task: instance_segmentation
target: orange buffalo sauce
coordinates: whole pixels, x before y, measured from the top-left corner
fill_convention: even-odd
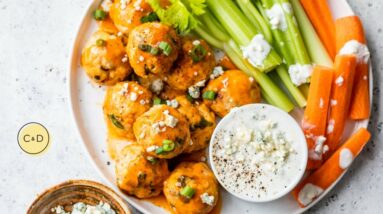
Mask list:
[[[162,193],[161,195],[152,198],[146,199],[142,199],[144,200],[152,203],[157,206],[162,208],[170,213],[174,213],[174,211],[172,210],[165,197]],[[220,196],[215,207],[214,208],[209,214],[219,214],[221,213],[222,203],[221,196]]]
[[[99,30],[102,31],[103,31],[114,34],[118,33],[118,30],[112,20],[109,16],[109,14],[105,19],[97,22],[99,27]]]

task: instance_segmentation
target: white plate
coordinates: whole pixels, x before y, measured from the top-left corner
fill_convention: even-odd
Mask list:
[[[104,89],[90,83],[84,72],[80,66],[80,59],[81,51],[90,35],[95,31],[97,26],[91,15],[93,11],[97,8],[101,0],[96,0],[91,2],[84,16],[79,28],[72,51],[69,72],[69,86],[70,106],[76,127],[86,150],[95,167],[112,187],[132,205],[144,213],[167,213],[162,209],[152,204],[126,195],[119,191],[115,184],[115,176],[113,164],[108,165],[107,162],[111,162],[108,156],[105,142],[106,138],[106,127],[104,121],[102,110],[102,105],[104,97]],[[316,200],[304,209],[300,208],[290,194],[276,201],[261,204],[242,201],[230,195],[222,189],[222,213],[265,213],[272,214],[301,213],[313,206],[331,190],[340,179],[339,179]],[[354,14],[345,0],[329,0],[335,18]],[[348,122],[345,135],[348,136],[360,127],[367,127],[368,120],[357,122]],[[299,110],[296,110],[292,114],[298,121],[303,113]],[[370,95],[372,98],[372,74],[370,69]]]

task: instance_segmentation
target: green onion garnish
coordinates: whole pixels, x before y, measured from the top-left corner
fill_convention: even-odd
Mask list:
[[[195,46],[194,46],[190,53],[189,54],[192,58],[193,62],[199,62],[206,56],[207,52],[205,48],[200,44],[199,44]]]
[[[204,98],[202,99],[210,100],[214,100],[216,96],[216,92],[215,92],[211,90],[207,90],[209,91],[204,92],[202,96]]]
[[[98,39],[96,42],[96,45],[99,46],[105,46],[106,42],[106,41],[102,39]]]
[[[164,140],[163,142],[163,146],[162,146],[164,151],[167,152],[173,151],[175,148],[175,143],[173,141],[169,140]]]
[[[115,115],[111,114],[110,116],[109,114],[109,117],[114,126],[118,127],[116,128],[124,129],[124,127]]]
[[[150,51],[150,55],[151,54],[155,56],[159,54],[159,49],[156,47],[152,47]]]
[[[188,101],[193,102],[194,101],[193,97],[188,94],[186,94],[186,99],[187,97]]]
[[[151,45],[147,44],[142,44],[138,45],[138,48],[143,51],[146,52],[148,52],[153,55],[158,55],[159,53],[159,49],[156,47],[152,47]]]
[[[195,191],[192,187],[188,186],[186,186],[181,190],[180,194],[185,197],[189,199],[190,199],[194,196],[195,192]]]
[[[98,9],[94,11],[93,14],[94,19],[99,20],[97,21],[104,20],[106,18],[107,14],[106,12],[100,9]]]
[[[156,153],[157,155],[162,154],[165,152],[163,147],[160,147],[156,149]]]
[[[153,101],[153,105],[161,105],[163,102],[160,98],[156,97],[154,97]]]
[[[156,13],[154,12],[152,12],[146,16],[142,17],[140,20],[141,24],[142,23],[150,22],[159,21],[159,19]]]
[[[169,56],[170,55],[172,51],[172,47],[166,42],[162,41],[161,43],[160,41],[159,47],[166,56]]]

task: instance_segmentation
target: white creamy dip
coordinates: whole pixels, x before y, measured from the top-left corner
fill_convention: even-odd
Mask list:
[[[350,54],[352,55],[356,55],[358,63],[367,63],[370,57],[370,53],[366,45],[363,44],[355,40],[350,40],[340,49],[339,54],[342,55],[346,55]]]
[[[282,31],[286,31],[288,28],[287,22],[286,20],[285,13],[290,14],[292,14],[292,8],[290,4],[291,3],[286,3],[280,4],[276,3],[278,4],[275,4],[269,9],[265,11],[272,29],[277,29]]]
[[[210,147],[210,162],[217,178],[223,187],[236,196],[245,200],[258,202],[274,200],[288,193],[297,184],[304,173],[307,161],[307,147],[304,135],[296,121],[285,112],[269,105],[261,104],[250,104],[231,111],[228,115],[221,120],[216,129],[211,140]]]
[[[299,86],[310,81],[310,78],[312,74],[313,70],[313,66],[309,64],[302,65],[300,64],[295,64],[290,66],[288,71],[291,79],[293,83],[297,86]]]

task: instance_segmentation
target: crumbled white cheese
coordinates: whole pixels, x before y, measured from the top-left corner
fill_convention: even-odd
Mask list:
[[[353,154],[350,149],[346,148],[344,148],[340,151],[339,160],[339,164],[340,168],[345,169],[346,169],[350,166],[353,161],[354,157]]]
[[[203,203],[209,205],[209,206],[213,206],[214,204],[215,197],[211,195],[211,197],[208,193],[204,192],[206,193],[201,194],[200,197]]]
[[[149,153],[155,151],[160,147],[155,145],[154,145],[149,147],[145,150]]]
[[[134,3],[133,7],[134,5],[135,10],[139,11],[142,10],[141,6],[142,0],[138,0]]]
[[[137,93],[133,92],[130,94],[130,100],[132,101],[136,101],[138,97]]]
[[[125,54],[123,58],[122,59],[123,64],[124,63],[128,62],[128,56],[126,55]]]
[[[314,185],[310,183],[307,183],[301,190],[298,195],[298,199],[299,201],[302,205],[306,206],[309,204],[321,194],[322,194],[323,190],[321,187]]]
[[[203,80],[198,82],[193,86],[200,87],[204,87],[206,82],[206,80]]]
[[[336,85],[338,86],[342,86],[344,82],[344,80],[343,76],[339,76],[335,81]]]
[[[319,107],[322,108],[324,107],[324,102],[323,98],[320,98],[320,100]]]
[[[141,105],[145,105],[146,103],[146,101],[142,99],[141,98],[140,103]]]
[[[188,88],[188,92],[191,97],[195,99],[199,98],[200,96],[200,88],[195,86],[192,86]]]
[[[210,75],[210,79],[212,79],[212,80],[222,75],[224,72],[223,68],[221,66],[217,66],[213,69],[213,73]]]
[[[168,110],[166,110],[162,113],[165,115],[165,121],[164,121],[166,126],[173,128],[177,125],[178,121],[178,119],[171,115],[170,114]]]
[[[163,90],[164,86],[164,82],[160,79],[157,79],[153,81],[150,86],[151,91],[152,91],[157,94],[158,94]]]
[[[254,82],[254,78],[253,77],[249,77],[249,80],[252,84]]]
[[[222,80],[223,87],[224,89],[228,87],[228,78],[224,78],[226,79]]]
[[[110,0],[104,0],[101,5],[101,6],[104,11],[109,12],[110,10],[110,6],[113,2]]]
[[[123,34],[120,30],[117,34],[118,37],[122,37],[123,35]]]
[[[253,66],[258,67],[262,67],[264,61],[267,57],[271,50],[271,47],[269,43],[265,40],[263,35],[262,34],[258,34],[254,36],[252,40],[247,46],[241,47],[242,53],[243,53],[243,57],[249,61]]]
[[[356,55],[358,64],[359,63],[368,63],[368,61],[370,57],[370,53],[366,45],[363,44],[355,40],[350,40],[340,49],[339,54],[342,55],[350,55],[348,54]]]
[[[336,106],[337,104],[337,100],[331,99],[330,104],[331,102],[331,106]]]
[[[116,214],[116,212],[111,208],[110,204],[106,203],[105,203],[101,201],[98,205],[94,206],[85,204],[86,203],[80,202],[79,202],[73,205],[72,210],[71,212],[65,212],[64,208],[62,206],[58,206],[54,208],[53,207],[51,211],[52,213],[61,214]]]
[[[122,10],[126,9],[128,3],[130,3],[130,0],[120,0],[120,9]]]
[[[319,136],[317,137],[316,137],[314,149],[315,153],[318,154],[319,158],[320,160],[322,156],[323,153],[324,155],[324,143],[326,140],[327,139],[323,136]]]
[[[334,130],[335,121],[336,120],[333,119],[329,120],[327,128],[327,134],[331,134]]]
[[[142,56],[143,55],[139,56],[139,61],[142,62],[144,61],[144,57]]]
[[[202,43],[198,40],[195,40],[191,43],[195,46],[200,45]]]
[[[125,95],[128,91],[129,84],[128,83],[124,83],[121,90],[119,92],[120,95]]]
[[[178,108],[179,104],[177,100],[175,99],[171,100],[168,100],[166,101],[167,105],[174,108]]]
[[[276,3],[278,4],[274,4],[270,9],[266,10],[266,14],[268,18],[272,29],[278,29],[284,31],[286,31],[288,27],[285,15],[285,13],[290,13],[291,11],[291,5],[288,3],[284,3],[283,5]]]
[[[308,83],[312,74],[313,68],[313,66],[309,64],[302,65],[300,64],[294,64],[289,67],[289,74],[292,81],[296,86],[299,86],[305,83]]]

